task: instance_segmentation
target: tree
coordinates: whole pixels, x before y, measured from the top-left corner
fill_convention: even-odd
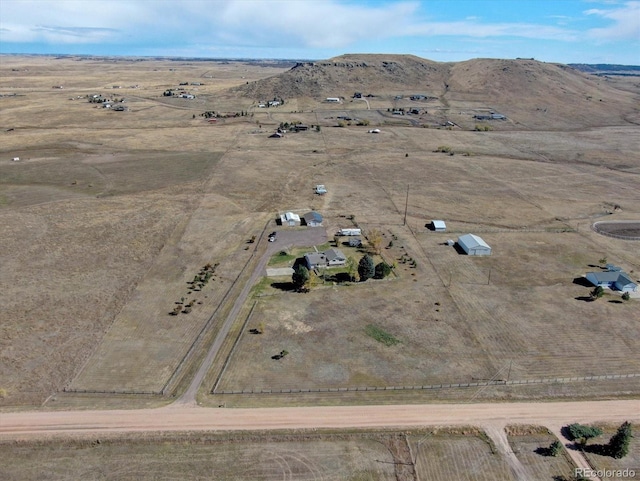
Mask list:
[[[596,437],[602,434],[602,430],[596,427],[588,426],[575,423],[568,426],[568,430],[570,435],[573,440],[580,442],[580,444],[585,445],[589,439]]]
[[[549,454],[554,457],[558,456],[561,452],[563,447],[562,443],[557,440],[552,443],[548,449]]]
[[[348,257],[345,265],[347,270],[347,272],[351,281],[355,281],[355,278],[358,271],[358,265],[356,261],[352,256]]]
[[[628,454],[630,439],[633,437],[630,423],[626,421],[619,427],[617,432],[611,439],[608,446],[608,451],[611,456],[617,459],[620,459],[624,457]]]
[[[375,275],[375,266],[372,256],[368,255],[363,256],[359,262],[358,267],[358,272],[361,283],[371,278]]]
[[[626,301],[630,300],[630,296],[629,292],[624,292],[621,297],[622,299],[622,300]]]
[[[375,266],[375,273],[374,277],[377,279],[382,279],[388,276],[391,272],[391,267],[385,262],[381,262]]]
[[[382,247],[382,233],[377,229],[373,229],[367,233],[367,239],[374,253],[378,255],[380,254]]]
[[[294,272],[292,276],[292,281],[295,288],[299,291],[309,282],[310,278],[310,274],[307,268],[303,264],[299,264],[294,268]]]
[[[602,286],[596,286],[590,294],[592,300],[595,300],[601,298],[604,294],[604,290]]]

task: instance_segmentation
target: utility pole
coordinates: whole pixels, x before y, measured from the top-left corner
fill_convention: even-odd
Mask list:
[[[510,360],[510,362],[507,376],[507,380],[506,382],[508,383],[510,378],[510,374],[512,366],[512,360]]]
[[[403,226],[407,225],[406,224],[407,216],[408,205],[409,191],[409,185],[408,183],[407,188],[406,198],[405,207],[404,217]]]

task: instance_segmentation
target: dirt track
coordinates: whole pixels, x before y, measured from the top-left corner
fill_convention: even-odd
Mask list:
[[[141,432],[151,431],[268,430],[283,429],[407,427],[447,425],[528,424],[555,426],[570,422],[603,422],[620,423],[626,420],[640,422],[640,400],[539,403],[457,404],[314,407],[287,408],[217,409],[175,405],[158,409],[95,411],[35,412],[3,413],[0,417],[0,439],[10,439],[68,433]]]

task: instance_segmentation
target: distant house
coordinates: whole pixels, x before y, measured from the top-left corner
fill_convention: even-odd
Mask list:
[[[310,227],[315,227],[322,226],[323,218],[321,214],[317,212],[313,211],[306,213],[303,217],[304,220],[306,225]]]
[[[281,103],[280,101],[274,100],[273,101],[269,101],[268,104],[271,107],[279,106]]]
[[[338,249],[332,248],[322,252],[312,252],[304,255],[305,263],[310,270],[320,267],[320,268],[327,267],[341,266],[346,264],[346,256]]]
[[[358,99],[362,98],[362,93],[360,92],[355,92],[353,96],[353,98],[357,98]]]
[[[285,213],[280,215],[280,217],[281,225],[286,226],[300,226],[301,222],[301,220],[300,216],[292,212],[287,212]]]
[[[611,289],[616,289],[622,292],[637,292],[638,287],[636,283],[632,281],[628,274],[624,272],[619,268],[615,266],[611,266],[607,271],[601,272],[590,272],[586,274],[586,279],[595,286],[605,287]]]
[[[367,132],[370,133],[376,134],[380,133],[380,129],[376,128],[375,129],[371,129]]]
[[[275,132],[268,137],[271,138],[281,138],[285,135],[281,132]]]
[[[330,98],[326,98],[326,102],[334,103],[338,103],[340,102],[340,98],[328,97]]]
[[[480,256],[491,255],[491,247],[481,238],[473,234],[466,234],[459,237],[458,240],[458,245],[464,250],[467,255]]]
[[[445,232],[446,230],[446,225],[444,221],[440,220],[432,220],[432,227],[435,232]]]
[[[295,132],[306,131],[310,128],[306,125],[302,124],[298,124],[293,126],[292,126],[290,130]]]

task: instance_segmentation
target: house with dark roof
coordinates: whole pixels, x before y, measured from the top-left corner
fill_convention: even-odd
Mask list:
[[[312,270],[316,268],[324,268],[328,267],[341,266],[346,264],[346,257],[342,251],[334,247],[323,252],[311,252],[304,255],[305,262],[309,270]]]
[[[306,225],[310,227],[315,227],[322,226],[323,218],[321,214],[315,211],[311,211],[303,215],[303,218]]]

